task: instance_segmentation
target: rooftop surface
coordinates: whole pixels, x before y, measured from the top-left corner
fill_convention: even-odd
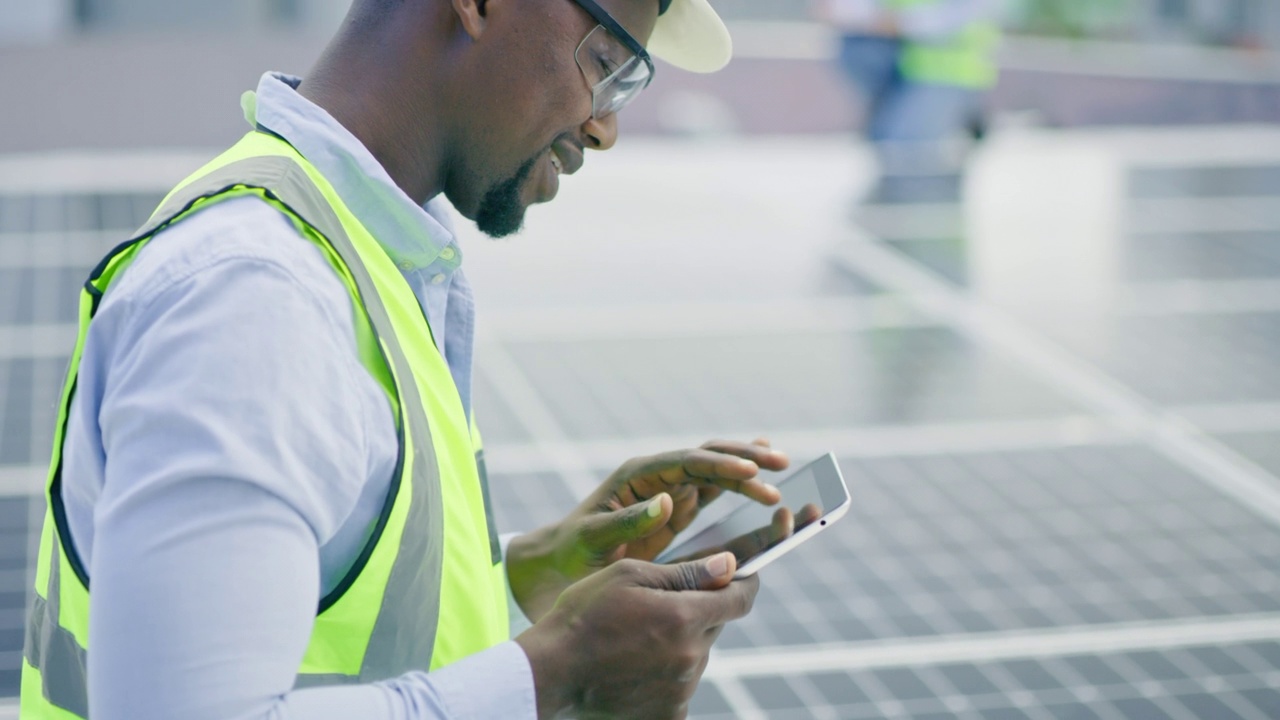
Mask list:
[[[530,211],[525,234],[494,242],[469,231],[462,245],[479,304],[476,407],[483,428],[500,530],[528,529],[559,516],[625,458],[726,438],[767,436],[799,462],[831,450],[839,457],[855,500],[848,518],[765,572],[754,614],[726,629],[691,711],[696,718],[1201,718],[1280,717],[1280,283],[1280,131],[1259,127],[1192,131],[1035,132],[998,136],[975,156],[966,175],[906,178],[877,205],[854,204],[872,172],[866,151],[839,137],[627,141],[589,160],[582,174],[565,180],[556,203]],[[62,156],[43,179],[18,160],[0,161],[0,695],[16,695],[25,599],[42,506],[38,493],[53,423],[53,403],[74,335],[74,294],[98,257],[144,219],[168,185],[196,166],[192,157],[162,155],[132,162],[124,178],[118,157]]]

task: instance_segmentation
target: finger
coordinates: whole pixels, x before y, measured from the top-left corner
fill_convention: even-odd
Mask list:
[[[649,536],[665,526],[672,516],[673,508],[672,498],[665,491],[645,502],[636,504],[611,512],[588,515],[579,523],[578,534],[583,545],[591,552],[604,553],[623,544]]]
[[[697,449],[684,452],[681,465],[677,468],[668,468],[658,473],[663,482],[676,482],[701,481],[744,495],[764,504],[775,504],[781,497],[777,488],[757,478],[759,466],[751,460],[706,449]]]
[[[723,440],[712,440],[703,444],[701,448],[749,460],[764,469],[775,471],[784,470],[789,464],[789,459],[786,454],[773,448],[766,438],[758,438],[751,443]]]
[[[664,564],[674,564],[700,560],[704,559],[716,554],[727,551],[734,552],[736,558],[737,554],[728,544],[725,546],[720,546],[708,548],[675,558],[669,560]]]
[[[741,561],[749,559],[774,544],[776,531],[773,526],[769,525],[754,530],[739,536],[728,542],[724,548],[732,552]]]
[[[796,517],[796,526],[802,528],[807,526],[821,517],[821,511],[814,503],[808,503],[801,508]]]
[[[742,494],[764,504],[773,505],[781,498],[776,488],[756,478],[759,468],[754,462],[735,456],[704,449],[691,449],[664,453],[645,458],[631,472],[635,475],[626,483],[636,497],[644,497],[661,488],[672,490],[681,485],[713,485]],[[651,484],[658,487],[644,487]]]
[[[687,591],[716,590],[729,585],[736,568],[736,561],[732,553],[722,552],[700,560],[664,565],[650,565],[647,569],[648,574],[641,584],[655,589],[679,592]]]
[[[704,449],[689,451],[686,455],[681,470],[689,477],[702,478],[707,482],[723,489],[744,495],[758,502],[769,505],[776,504],[781,498],[781,494],[776,487],[759,479],[757,475],[760,466],[749,460]]]
[[[694,626],[704,630],[742,618],[750,612],[759,588],[759,579],[757,575],[739,580],[735,580],[723,588],[709,591],[673,593],[668,596],[675,601],[681,602],[695,619]]]
[[[698,488],[698,507],[705,507],[718,498],[724,492],[723,488],[713,485],[700,485]]]
[[[776,511],[772,517],[771,529],[774,542],[776,542],[791,536],[794,532],[795,526],[795,518],[790,508],[782,507]]]
[[[673,493],[674,508],[667,526],[672,533],[679,533],[689,526],[698,513],[700,500],[700,494],[697,488],[686,486]]]
[[[665,592],[663,599],[684,605],[693,619],[691,629],[705,630],[740,618],[749,613],[759,590],[759,577],[754,575],[740,580],[732,579],[737,564],[731,553],[724,552],[706,559],[672,565],[635,564],[627,567],[638,574],[637,584]]]

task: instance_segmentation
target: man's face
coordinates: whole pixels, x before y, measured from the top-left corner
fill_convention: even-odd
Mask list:
[[[574,53],[598,22],[573,0],[502,0],[489,3],[489,26],[476,47],[484,53],[476,68],[483,81],[474,86],[466,99],[467,124],[460,136],[466,138],[451,161],[451,169],[444,192],[462,213],[474,219],[482,231],[496,238],[519,230],[529,204],[550,201],[557,193],[561,173],[573,173],[582,165],[584,149],[609,149],[617,138],[616,116],[592,117],[592,92]],[[598,0],[599,4],[642,44],[647,43],[657,19],[658,0]]]

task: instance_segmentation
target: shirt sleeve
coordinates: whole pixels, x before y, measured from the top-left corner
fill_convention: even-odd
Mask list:
[[[320,591],[319,548],[350,513],[368,472],[364,417],[373,412],[363,393],[380,393],[355,357],[350,305],[344,288],[317,251],[272,210],[257,201],[231,201],[162,233],[139,258],[104,301],[86,339],[85,358],[100,365],[99,418],[106,476],[93,510],[92,579],[89,673],[90,715],[99,720],[166,718],[394,719],[536,718],[532,672],[520,646],[507,642],[433,673],[412,673],[378,683],[297,690],[292,687],[308,643]]]

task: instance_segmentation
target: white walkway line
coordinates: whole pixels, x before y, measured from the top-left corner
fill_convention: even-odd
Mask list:
[[[533,342],[652,338],[723,337],[817,333],[844,333],[878,329],[934,326],[936,322],[916,312],[910,303],[893,295],[870,298],[846,299],[795,298],[757,303],[692,303],[675,306],[643,306],[633,305],[598,307],[585,306],[495,310],[486,312],[484,326],[489,335],[505,342]],[[0,325],[0,358],[69,357],[78,328],[72,323]]]
[[[1233,232],[1265,232],[1280,229],[1280,213],[1274,196],[1240,197],[1226,198],[1196,197],[1141,198],[1130,201],[1126,219],[1126,230],[1132,234],[1167,234]]]
[[[504,345],[495,339],[487,337],[478,340],[475,358],[490,382],[534,440],[547,468],[555,471],[575,497],[583,498],[596,489],[600,480],[594,477],[591,467],[574,446],[536,388],[529,380]],[[486,453],[486,462],[491,455],[495,460],[505,452]],[[613,462],[617,463],[627,458],[618,458]]]
[[[1128,316],[1158,316],[1188,314],[1198,315],[1280,313],[1280,280],[1251,278],[1210,280],[1190,279],[1129,283],[1121,287],[1121,294],[1117,301],[1117,312]]]
[[[1255,53],[1182,44],[1127,43],[1093,40],[1064,40],[1012,36],[1003,40],[999,60],[1002,69],[1048,73],[1085,74],[1097,77],[1191,81],[1248,84],[1280,82],[1280,65],[1274,53],[1260,57]],[[838,34],[829,27],[810,21],[736,21],[728,24],[734,39],[734,57],[757,59],[831,61],[835,59],[838,47]]]
[[[1001,69],[1037,72],[1087,75],[1098,77],[1238,84],[1269,84],[1280,82],[1280,65],[1274,53],[1260,58],[1238,50],[1209,48],[1187,44],[1168,44],[1016,37],[1009,37],[1003,43],[1000,59]]]
[[[734,717],[740,720],[767,720],[767,715],[758,706],[744,685],[738,678],[731,675],[725,675],[712,679],[708,679],[705,674],[702,682],[711,682],[715,685],[730,708]]]
[[[847,332],[890,327],[908,327],[931,324],[930,320],[914,313],[909,303],[889,295],[861,298],[777,298],[764,301],[734,302],[707,302],[586,305],[494,309],[486,311],[484,319],[485,329],[505,342],[654,338],[704,337],[823,332]]]
[[[1280,131],[1272,124],[1222,124],[1209,126],[1156,128],[1149,126],[1110,128],[1102,127],[1074,130],[1071,135],[1084,134],[1092,139],[1106,142],[1108,147],[1132,166],[1147,169],[1159,168],[1180,169],[1197,166],[1220,167],[1269,167],[1280,163]]]
[[[86,278],[89,271],[107,249],[127,239],[131,230],[95,230],[81,231],[0,232],[0,246],[5,250],[0,255],[0,268],[9,269],[50,268],[82,268]]]
[[[0,699],[0,720],[18,720],[19,707],[17,698],[8,698],[4,699]]]
[[[953,202],[942,203],[890,204],[867,205],[858,209],[854,219],[855,223],[873,228],[877,231],[884,231],[891,228],[893,239],[916,240],[953,240],[963,231],[964,219],[960,207]]]
[[[720,682],[722,678],[743,678],[784,673],[806,673],[957,662],[970,662],[1157,649],[1274,639],[1280,639],[1280,614],[1265,614],[1192,622],[1167,622],[1061,628],[1043,631],[967,635],[915,640],[899,640],[883,643],[851,643],[763,648],[719,652],[713,656],[705,676]]]
[[[0,360],[50,358],[70,357],[79,327],[74,323],[41,325],[0,325]]]
[[[0,193],[24,195],[93,193],[166,192],[176,183],[214,157],[218,152],[152,150],[148,151],[131,150],[73,151],[0,156]]]
[[[1139,441],[1132,433],[1095,417],[1081,415],[1052,418],[1002,421],[939,423],[915,425],[880,425],[803,429],[766,433],[774,446],[789,453],[795,462],[831,451],[842,457],[878,457],[976,453],[1122,444]],[[491,472],[520,472],[555,471],[557,466],[551,458],[563,455],[576,455],[590,468],[607,468],[626,458],[645,455],[681,447],[693,447],[712,437],[690,434],[573,441],[562,448],[551,442],[507,443],[489,442],[488,467]],[[759,431],[717,432],[715,436],[730,439],[751,439]]]
[[[1187,422],[1159,410],[1141,396],[1088,363],[1078,359],[1064,349],[1023,328],[1021,324],[993,308],[957,291],[937,276],[856,231],[835,251],[836,259],[869,276],[874,281],[914,296],[923,310],[948,321],[980,343],[1009,356],[1065,394],[1148,439],[1153,446],[1270,521],[1280,524],[1280,483],[1265,470],[1243,458]]]
[[[38,495],[43,492],[47,471],[47,465],[0,466],[0,497],[9,497]]]

